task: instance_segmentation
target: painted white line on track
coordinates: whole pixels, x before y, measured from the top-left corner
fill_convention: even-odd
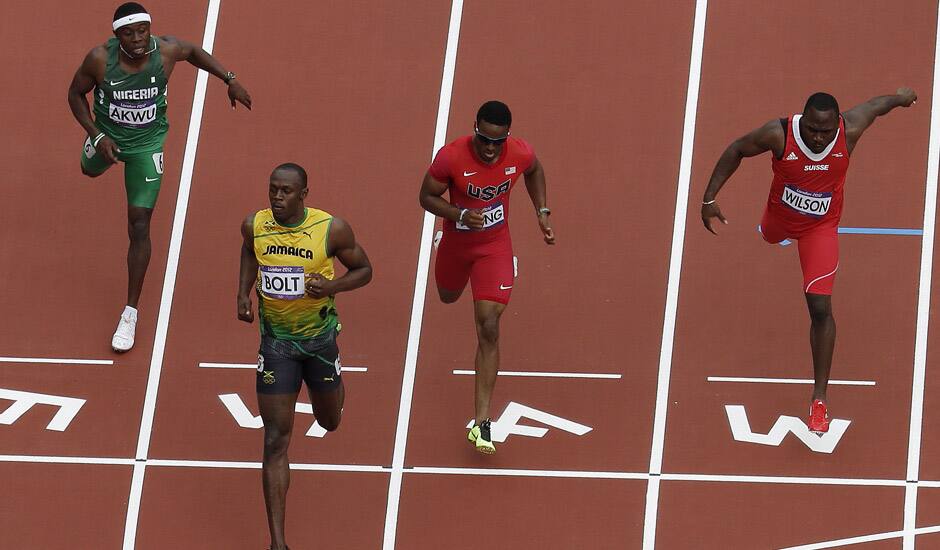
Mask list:
[[[622,374],[592,373],[578,373],[556,372],[542,372],[520,371],[499,371],[498,376],[523,377],[537,377],[560,378],[576,378],[599,379],[618,379],[622,378]],[[476,371],[468,370],[453,370],[453,375],[474,375]]]
[[[415,474],[462,475],[531,477],[568,478],[617,479],[645,480],[649,477],[647,473],[641,472],[589,471],[565,470],[545,470],[478,468],[434,467],[416,467],[407,469],[405,473]]]
[[[829,478],[807,477],[775,476],[719,474],[699,474],[665,473],[660,476],[663,480],[672,481],[743,483],[788,484],[823,485],[860,486],[876,486],[899,487],[908,485],[905,480],[889,479],[855,478]]]
[[[130,458],[96,457],[54,456],[16,455],[0,455],[0,462],[41,463],[68,464],[114,465],[120,465],[129,466],[135,463],[134,459]]]
[[[706,381],[713,382],[753,383],[790,384],[814,384],[814,380],[810,379],[769,378],[749,377],[725,377],[709,376]],[[832,385],[861,386],[875,386],[877,382],[873,381],[845,380],[830,380],[827,384]]]
[[[883,540],[888,540],[908,535],[906,530],[867,535],[804,545],[785,548],[780,550],[819,550],[829,548],[835,548],[857,544]],[[910,535],[913,536],[940,532],[940,526],[928,526],[930,527],[916,528],[911,530]]]
[[[661,473],[670,380],[684,241],[690,187],[695,131],[708,0],[696,0],[686,100],[673,229],[657,386],[649,474]],[[643,539],[643,550],[654,550],[658,509],[658,487],[652,487],[659,481],[652,477],[646,500]]]
[[[183,160],[177,200],[172,229],[152,355],[151,360],[136,453],[136,460],[129,496],[123,543],[123,550],[134,550],[146,463],[150,442],[159,384],[164,358],[164,354],[185,224],[199,135],[209,74],[199,69],[197,75],[189,127]],[[207,52],[212,53],[221,0],[209,0],[202,48]]]
[[[429,267],[435,216],[425,211],[423,222],[415,281],[415,285],[405,360],[401,394],[387,501],[383,540],[383,550],[393,550],[395,546],[401,486],[414,386]],[[437,117],[432,152],[432,158],[445,143],[456,64],[463,0],[453,0],[450,15],[443,67]]]
[[[938,9],[936,31],[930,131],[926,176],[922,247],[919,283],[914,358],[907,471],[906,476],[909,481],[918,481],[922,440],[923,414],[930,305],[938,178],[938,164],[940,160],[940,9]],[[915,543],[913,531],[916,526],[916,505],[917,489],[915,485],[905,493],[903,550],[913,550]]]
[[[200,362],[197,367],[204,368],[229,369],[234,369],[257,370],[258,365],[254,363],[222,363]],[[366,367],[350,366],[341,366],[342,373],[353,372],[367,372],[368,368]]]
[[[255,469],[259,470],[263,467],[261,462],[218,461],[190,460],[152,459],[147,461],[148,466],[229,469]],[[374,465],[337,464],[320,464],[290,463],[290,470],[307,471],[323,471],[389,473],[391,468]]]
[[[0,357],[0,362],[11,363],[34,363],[57,364],[70,364],[93,365],[113,365],[114,360],[100,360],[92,359],[42,358],[13,357]]]

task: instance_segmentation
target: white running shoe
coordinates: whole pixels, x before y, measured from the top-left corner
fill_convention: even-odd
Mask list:
[[[121,353],[128,351],[133,347],[134,343],[137,318],[137,313],[135,309],[127,307],[122,314],[115,332],[112,338],[112,347],[114,351]]]

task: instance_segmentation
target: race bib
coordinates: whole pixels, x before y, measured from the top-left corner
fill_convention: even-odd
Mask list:
[[[116,123],[123,126],[136,128],[143,127],[148,125],[156,120],[157,107],[155,103],[141,105],[137,104],[127,104],[123,105],[115,103],[111,103],[109,110],[109,117]]]
[[[485,230],[502,223],[505,221],[504,206],[501,202],[484,208],[482,212],[484,220],[483,229]],[[469,227],[462,223],[456,221],[456,227],[458,230],[469,231]]]
[[[304,276],[304,270],[302,266],[268,266],[262,265],[260,269],[260,280],[262,292],[268,297],[277,299],[292,300],[301,298],[305,295]]]
[[[790,185],[785,185],[781,199],[782,201],[793,209],[805,215],[813,217],[821,217],[825,216],[829,209],[832,197],[832,193],[820,193],[805,191]]]

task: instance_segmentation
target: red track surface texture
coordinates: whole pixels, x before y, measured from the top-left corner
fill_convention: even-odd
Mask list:
[[[937,159],[929,156],[935,65],[937,2],[912,0],[895,10],[870,2],[655,2],[472,1],[356,2],[148,1],[154,31],[201,43],[208,15],[219,9],[212,53],[238,74],[254,99],[254,109],[231,111],[221,82],[209,81],[203,109],[194,69],[183,63],[172,75],[163,190],[152,222],[153,254],[141,304],[136,347],[118,356],[107,345],[125,296],[125,206],[120,169],[92,181],[78,173],[82,136],[64,101],[67,84],[87,49],[108,37],[112,2],[7,2],[0,22],[7,93],[0,109],[4,123],[0,291],[7,311],[0,335],[0,508],[0,548],[261,549],[268,543],[260,479],[261,430],[250,426],[257,411],[252,370],[199,364],[252,364],[257,354],[257,327],[236,321],[235,304],[240,220],[267,204],[267,175],[280,162],[297,161],[311,172],[309,203],[347,219],[376,266],[373,284],[339,298],[343,360],[348,394],[342,427],[322,438],[306,434],[315,419],[299,412],[289,458],[294,466],[288,509],[288,539],[294,549],[621,549],[940,548],[940,377],[929,368],[938,361],[938,304],[921,254],[932,253]],[[831,411],[846,431],[803,442],[785,417],[805,418],[810,385],[721,381],[709,377],[808,379],[812,374],[796,247],[768,246],[756,232],[770,180],[769,157],[746,160],[720,196],[729,223],[715,238],[700,227],[698,201],[715,161],[730,141],[768,120],[799,111],[810,92],[828,90],[845,108],[903,85],[915,88],[919,101],[876,122],[856,148],[847,186],[843,226],[924,229],[927,236],[844,235],[833,303],[839,331],[832,378],[869,384],[830,386]],[[499,377],[492,407],[502,426],[519,425],[493,456],[477,455],[465,442],[465,426],[472,416],[473,376],[474,333],[469,299],[445,307],[428,281],[429,241],[416,191],[436,146],[470,132],[476,107],[495,97],[514,109],[513,133],[530,141],[545,168],[558,246],[543,245],[522,186],[516,193],[512,228],[520,272],[501,329],[502,369],[541,375]],[[49,429],[59,411],[75,413],[61,430]],[[13,421],[28,392],[40,402]],[[74,364],[64,359],[105,360],[111,364]],[[191,115],[202,129],[188,134]]]

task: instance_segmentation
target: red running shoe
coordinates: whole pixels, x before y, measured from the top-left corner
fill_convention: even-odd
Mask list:
[[[808,424],[809,430],[821,436],[828,431],[830,420],[826,405],[823,401],[817,399],[812,402],[810,410],[810,414]]]

